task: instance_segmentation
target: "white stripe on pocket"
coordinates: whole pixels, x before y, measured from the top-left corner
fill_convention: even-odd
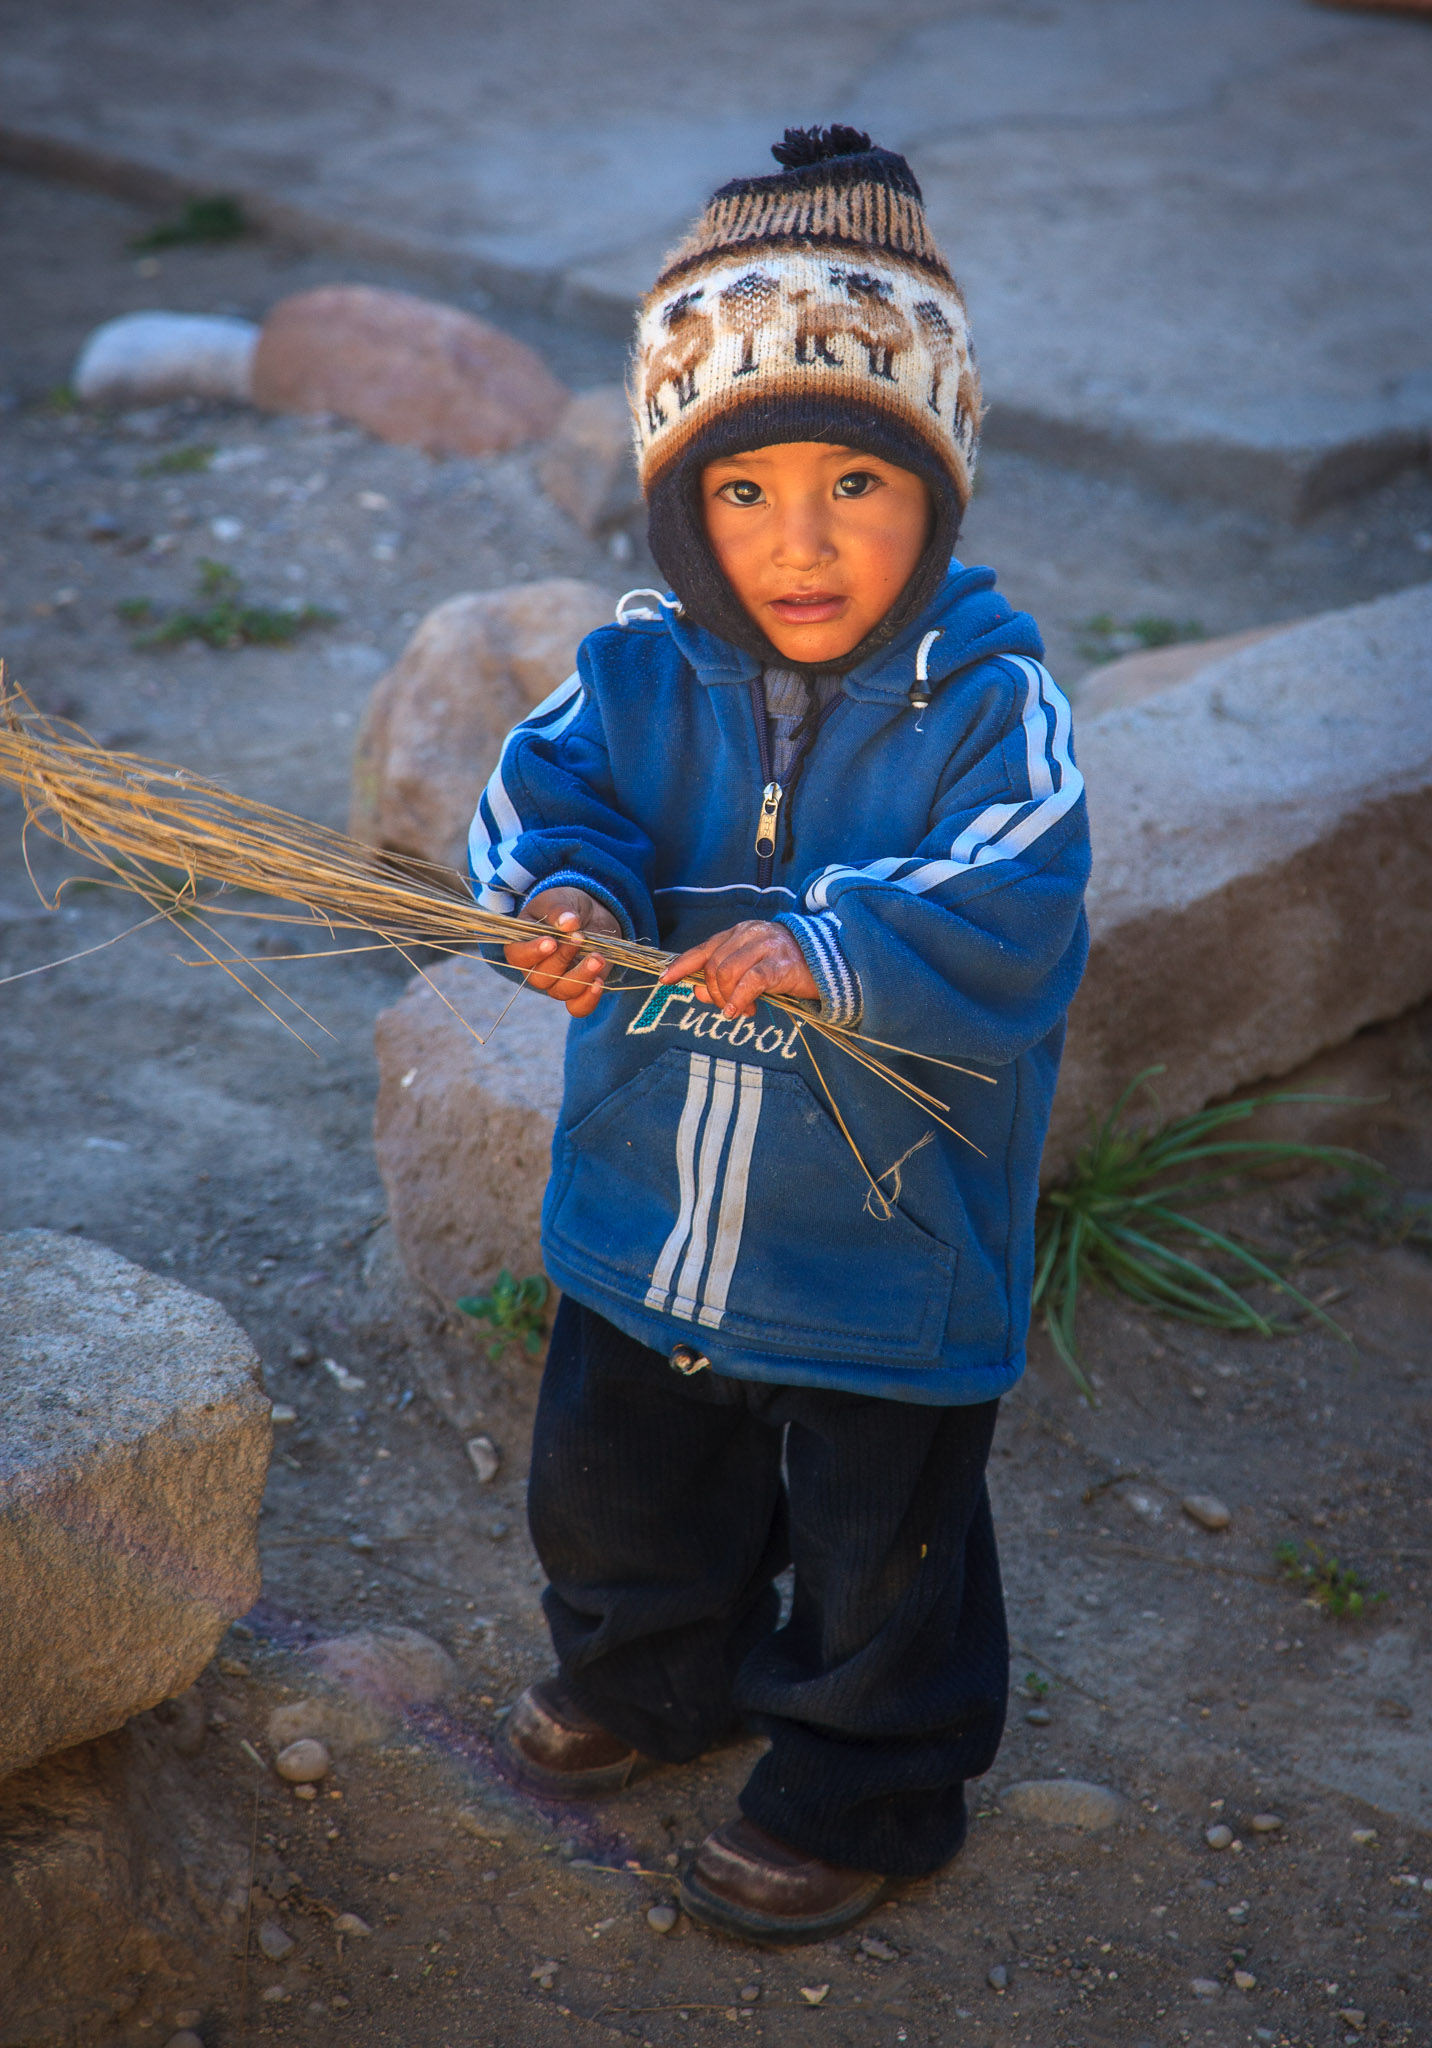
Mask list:
[[[688,1089],[676,1137],[676,1158],[679,1186],[678,1214],[657,1261],[646,1297],[646,1307],[664,1312],[674,1271],[690,1231],[696,1191],[695,1154],[697,1134],[709,1090],[711,1059],[707,1054],[690,1054]]]
[[[698,1161],[696,1204],[692,1218],[690,1240],[678,1279],[670,1312],[691,1321],[697,1313],[697,1292],[706,1259],[710,1214],[719,1173],[722,1152],[735,1098],[737,1062],[719,1058],[715,1063],[714,1081]]]
[[[742,1238],[750,1167],[762,1103],[763,1068],[754,1063],[742,1063],[738,1107],[724,1181],[710,1269],[698,1321],[708,1328],[719,1328],[725,1312],[730,1285]]]

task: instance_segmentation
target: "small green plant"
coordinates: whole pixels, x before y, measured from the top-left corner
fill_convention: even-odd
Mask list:
[[[1100,612],[1083,621],[1078,628],[1077,648],[1082,657],[1093,662],[1103,662],[1137,649],[1155,649],[1206,637],[1205,628],[1197,621],[1177,621],[1160,615],[1144,614],[1122,623],[1110,612]]]
[[[46,406],[49,411],[58,415],[67,415],[75,413],[78,409],[79,401],[72,387],[63,383],[52,386],[46,396]]]
[[[246,233],[249,225],[240,202],[230,195],[216,194],[193,198],[186,202],[177,218],[158,225],[130,242],[129,247],[135,251],[150,251],[186,244],[222,243],[236,239]]]
[[[1153,1066],[1135,1077],[1079,1154],[1069,1177],[1042,1197],[1037,1215],[1034,1305],[1042,1311],[1051,1342],[1087,1399],[1093,1396],[1078,1359],[1074,1328],[1081,1291],[1090,1284],[1121,1292],[1144,1307],[1207,1326],[1272,1336],[1290,1328],[1255,1308],[1241,1289],[1262,1283],[1281,1293],[1348,1342],[1346,1332],[1250,1247],[1186,1212],[1235,1192],[1250,1176],[1275,1167],[1343,1164],[1376,1174],[1376,1163],[1344,1147],[1238,1138],[1228,1132],[1266,1105],[1325,1099],[1283,1093],[1244,1099],[1148,1128],[1129,1121],[1129,1104],[1163,1069]],[[1228,1278],[1205,1262],[1211,1257],[1227,1265]]]
[[[549,1294],[548,1282],[543,1275],[530,1275],[519,1281],[504,1266],[487,1294],[459,1298],[455,1305],[461,1314],[492,1326],[492,1333],[487,1339],[488,1356],[495,1361],[510,1344],[520,1344],[528,1355],[537,1356],[542,1349],[545,1335],[543,1315]]]
[[[1037,1702],[1043,1702],[1053,1691],[1053,1682],[1034,1671],[1029,1671],[1024,1677],[1023,1688],[1026,1695]]]
[[[211,601],[205,609],[183,608],[170,613],[134,643],[139,648],[174,646],[193,638],[222,651],[247,645],[278,645],[290,643],[304,631],[334,623],[336,613],[311,605],[276,608],[243,604],[240,600],[241,582],[236,572],[226,565],[204,557],[199,564],[198,587],[200,597]],[[116,608],[126,623],[141,624],[156,616],[148,599],[125,600]]]
[[[165,451],[152,462],[142,465],[139,473],[143,476],[203,473],[208,470],[216,451],[215,444],[191,443]]]
[[[1306,1598],[1333,1620],[1357,1619],[1367,1606],[1379,1604],[1387,1597],[1383,1592],[1370,1592],[1357,1572],[1324,1553],[1318,1544],[1309,1543],[1302,1549],[1294,1541],[1284,1541],[1275,1547],[1274,1558],[1282,1576],[1300,1586]]]

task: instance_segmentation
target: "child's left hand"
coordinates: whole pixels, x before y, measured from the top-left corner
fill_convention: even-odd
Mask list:
[[[675,958],[661,975],[659,986],[687,979],[695,980],[698,1000],[721,1006],[726,1017],[752,1016],[757,998],[767,993],[818,1000],[820,993],[793,935],[785,926],[763,920],[749,920],[716,934]]]

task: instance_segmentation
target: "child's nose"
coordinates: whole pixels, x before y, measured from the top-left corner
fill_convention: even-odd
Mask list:
[[[789,569],[808,569],[832,558],[834,553],[828,523],[821,509],[813,506],[791,509],[780,522],[774,555],[777,565]]]

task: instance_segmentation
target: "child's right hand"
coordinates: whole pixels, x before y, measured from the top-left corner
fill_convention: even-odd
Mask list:
[[[584,954],[580,935],[586,931],[620,937],[620,923],[608,909],[583,890],[567,885],[536,893],[523,907],[523,916],[549,924],[565,938],[524,939],[503,948],[507,964],[526,973],[529,987],[563,1002],[573,1017],[590,1015],[603,993],[608,963],[598,955]]]

